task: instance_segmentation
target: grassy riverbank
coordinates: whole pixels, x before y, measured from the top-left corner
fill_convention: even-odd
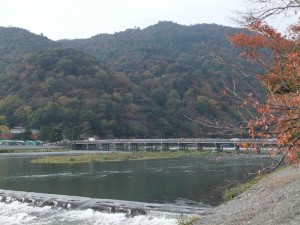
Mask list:
[[[3,153],[32,153],[49,152],[65,152],[70,151],[70,149],[64,148],[33,148],[35,149],[28,147],[30,148],[6,148],[0,149],[0,154]]]
[[[230,188],[225,190],[223,194],[223,198],[225,202],[229,201],[233,199],[249,189],[253,186],[255,185],[263,179],[266,179],[269,175],[270,177],[271,173],[267,173],[265,174],[257,175],[254,177],[243,183],[240,183]],[[287,167],[283,166],[278,168],[277,169],[274,173],[278,172],[286,168]]]
[[[244,183],[239,184],[233,187],[226,190],[225,191],[223,195],[223,198],[225,202],[232,200],[232,199],[249,189],[254,185],[258,183],[261,178],[262,177],[258,176]]]
[[[48,156],[39,158],[31,161],[33,163],[57,163],[55,164],[63,163],[67,163],[69,164],[76,163],[103,162],[115,161],[138,160],[164,159],[165,158],[189,157],[202,156],[207,156],[212,153],[209,151],[166,151],[150,152],[140,151],[138,152],[129,152],[107,153],[99,153],[87,154],[75,155],[53,156]]]
[[[210,210],[195,223],[195,225],[212,225],[221,224],[226,225],[255,224],[273,225],[276,224],[300,224],[299,208],[300,202],[300,167],[287,166],[273,172],[274,173],[267,174],[260,178],[259,181],[250,188],[230,201]]]

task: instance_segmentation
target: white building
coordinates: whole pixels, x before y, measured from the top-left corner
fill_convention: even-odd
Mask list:
[[[25,128],[23,127],[15,127],[11,129],[10,128],[10,133],[13,134],[17,134],[24,133],[25,132]]]

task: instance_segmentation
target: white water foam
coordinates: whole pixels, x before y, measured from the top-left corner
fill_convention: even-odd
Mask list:
[[[113,214],[98,212],[91,209],[83,210],[67,210],[58,208],[44,207],[36,207],[15,201],[9,204],[0,201],[0,225],[174,225],[178,224],[178,219],[180,215],[169,213],[151,213],[147,215],[142,215],[131,217],[129,217],[124,214],[119,213]]]

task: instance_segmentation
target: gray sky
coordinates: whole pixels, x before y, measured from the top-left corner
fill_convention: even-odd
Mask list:
[[[128,28],[140,27],[142,29],[148,26],[155,24],[159,21],[172,21],[177,23],[186,25],[206,23],[214,23],[229,26],[236,26],[230,19],[233,15],[232,11],[244,8],[243,0],[1,0],[0,5],[0,26],[10,26],[23,28],[37,34],[43,34],[52,40],[64,39],[87,38],[102,33],[113,33],[125,30]]]
[[[232,14],[230,10],[238,8],[243,0],[1,0],[0,5],[0,26],[10,26],[23,28],[37,34],[42,33],[49,38],[54,40],[61,39],[87,38],[102,33],[113,33],[125,30],[128,28],[140,27],[142,29],[159,21],[172,21],[181,24],[188,25],[202,23],[213,23],[231,26],[235,26],[229,19]]]

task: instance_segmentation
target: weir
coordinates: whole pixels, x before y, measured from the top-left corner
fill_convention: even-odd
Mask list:
[[[130,216],[142,215],[146,215],[150,211],[168,212],[172,213],[195,214],[199,214],[204,213],[207,208],[203,207],[183,206],[172,204],[164,204],[148,203],[128,201],[108,199],[97,199],[75,196],[60,195],[29,192],[13,191],[6,190],[0,189],[0,202],[10,203],[16,201],[37,207],[43,207],[48,206],[66,209],[66,210],[79,209],[85,210],[89,208],[98,211],[108,213],[124,213]]]

